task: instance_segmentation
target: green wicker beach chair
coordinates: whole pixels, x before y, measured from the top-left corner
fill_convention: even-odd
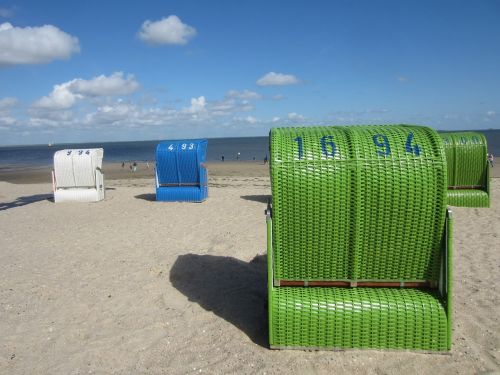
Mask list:
[[[448,169],[448,204],[452,206],[473,207],[489,207],[490,203],[489,168],[487,160],[487,143],[483,134],[474,132],[451,132],[440,134],[444,144]]]
[[[270,131],[272,202],[267,209],[269,313],[269,336],[271,348],[333,349],[338,348],[383,348],[434,351],[448,351],[451,346],[451,287],[452,219],[446,207],[447,168],[442,139],[434,130],[425,127],[396,125],[383,126],[276,128]]]

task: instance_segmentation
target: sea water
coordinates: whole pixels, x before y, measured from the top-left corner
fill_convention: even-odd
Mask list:
[[[0,169],[5,169],[25,167],[42,167],[52,165],[54,152],[61,149],[104,148],[104,162],[129,162],[154,161],[156,147],[160,140],[148,141],[108,142],[57,144],[51,146],[45,145],[11,146],[0,147]],[[241,161],[262,160],[269,155],[269,137],[240,137],[238,138],[208,138],[207,161],[221,161],[222,155],[226,161]],[[489,151],[500,158],[500,130],[483,130],[482,132],[487,138]]]
[[[149,141],[109,142],[55,144],[51,146],[45,145],[10,146],[0,147],[0,168],[31,167],[42,167],[52,165],[54,152],[64,149],[104,148],[104,162],[128,162],[155,161],[156,146],[160,141]],[[239,138],[216,138],[208,139],[207,161],[221,161],[222,155],[226,161],[237,161],[262,160],[269,155],[269,148],[268,137],[243,137]]]

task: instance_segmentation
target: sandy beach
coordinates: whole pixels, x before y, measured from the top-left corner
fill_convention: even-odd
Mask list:
[[[264,212],[270,193],[268,166],[257,162],[240,163],[209,163],[209,200],[199,204],[154,202],[154,170],[141,164],[136,174],[117,164],[106,165],[106,200],[98,203],[53,203],[49,169],[1,172],[0,180],[0,374],[349,374],[500,374],[500,264],[498,253],[500,246],[500,179],[492,178],[492,206],[488,209],[454,208],[455,228],[453,348],[449,354],[428,354],[409,352],[365,350],[337,351],[276,351],[268,349],[266,306],[266,230]]]

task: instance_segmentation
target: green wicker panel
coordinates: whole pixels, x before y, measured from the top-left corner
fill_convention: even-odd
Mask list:
[[[400,126],[317,127],[309,128],[280,128],[271,130],[271,177],[273,200],[273,241],[274,279],[285,280],[437,280],[439,268],[439,253],[443,230],[446,199],[446,166],[442,142],[436,132],[426,127]]]
[[[447,164],[448,180],[448,186],[455,186],[455,149],[454,140],[451,133],[440,133],[440,137],[442,138],[446,157]]]
[[[452,132],[450,133],[441,133],[440,135],[444,143],[448,167],[449,170],[453,170],[453,175],[449,175],[448,186],[470,186],[477,185],[486,186],[487,154],[487,145],[486,140],[483,134],[475,132]]]
[[[490,206],[490,202],[489,195],[484,191],[480,190],[464,189],[459,190],[448,190],[448,203],[450,206],[463,207],[470,207],[485,208]]]
[[[278,250],[275,254],[278,260],[276,264],[276,277],[283,279],[328,279],[332,277],[343,279],[351,278],[349,266],[351,262],[350,253],[353,234],[350,219],[354,214],[355,200],[355,165],[350,162],[353,153],[351,143],[346,130],[342,128],[319,128],[297,129],[272,129],[271,134],[271,166],[273,203],[274,245]],[[324,136],[334,136],[336,146],[333,158],[336,162],[332,162],[323,155],[320,139]],[[299,160],[297,137],[302,139],[303,160]]]
[[[487,156],[487,143],[483,134],[475,132],[451,132],[440,134],[444,144],[447,162],[448,172],[448,186],[455,188],[448,191],[448,204],[453,206],[472,207],[489,207],[490,203],[489,194],[489,182]],[[481,186],[481,189],[471,189],[466,187]],[[458,189],[455,187],[463,187]]]
[[[445,304],[436,293],[412,289],[374,288],[325,288],[279,287],[270,291],[270,318],[272,322],[270,335],[271,347],[322,348],[381,348],[448,351],[448,324]]]

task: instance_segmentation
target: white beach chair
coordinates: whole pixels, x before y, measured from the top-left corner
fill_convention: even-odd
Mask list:
[[[54,155],[54,168],[52,174],[54,197],[54,202],[65,202],[69,201],[88,202],[94,202],[103,200],[105,195],[104,180],[104,176],[102,170],[103,148],[97,149],[71,149],[57,151]]]

